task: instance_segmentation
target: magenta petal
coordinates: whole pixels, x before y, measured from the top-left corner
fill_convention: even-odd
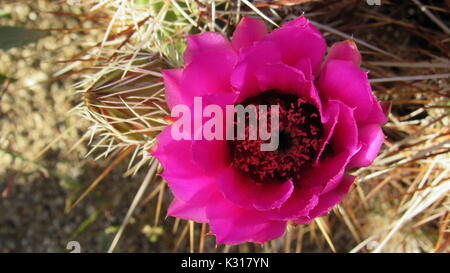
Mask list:
[[[263,21],[259,19],[246,16],[241,21],[238,25],[233,35],[232,44],[236,51],[239,51],[239,49],[253,45],[253,43],[263,38],[267,33],[267,26]]]
[[[320,108],[321,106],[319,95],[312,82],[306,79],[302,71],[296,68],[280,63],[276,64],[263,65],[257,72],[256,75],[258,79],[259,86],[259,90],[276,90],[286,94],[291,94],[299,97],[309,102],[314,104]]]
[[[215,174],[221,171],[228,166],[231,160],[231,157],[227,141],[225,140],[197,140],[193,142],[192,150],[196,164],[202,167],[203,169],[211,174]]]
[[[334,129],[331,140],[331,144],[333,152],[332,154],[327,156],[314,168],[306,174],[307,179],[315,179],[313,178],[319,175],[326,184],[322,193],[328,192],[334,189],[340,181],[349,163],[355,154],[362,148],[358,138],[358,128],[356,122],[355,123],[354,111],[339,101],[330,101],[329,104],[335,104],[340,106],[338,121]]]
[[[355,108],[355,116],[357,121],[362,121],[366,120],[373,107],[373,97],[371,87],[366,73],[357,67],[352,62],[337,60],[330,60],[325,66],[325,67],[321,73],[318,83],[320,94],[323,99],[335,99],[343,102],[347,105]]]
[[[327,213],[348,193],[355,178],[345,173],[350,168],[370,165],[377,155],[384,139],[380,124],[386,122],[386,112],[373,95],[366,71],[360,70],[361,56],[353,41],[337,42],[330,50],[325,63],[323,59],[326,49],[326,43],[320,32],[303,16],[289,22],[269,35],[264,21],[248,17],[244,18],[236,28],[231,44],[222,34],[209,32],[188,37],[188,45],[185,55],[185,69],[162,70],[166,91],[166,97],[170,110],[179,103],[191,107],[195,97],[202,97],[203,107],[218,105],[223,110],[226,105],[233,105],[267,90],[276,90],[283,93],[296,95],[317,106],[324,128],[323,143],[313,164],[301,172],[298,181],[268,181],[264,183],[257,183],[244,173],[234,167],[227,141],[222,139],[204,140],[185,140],[175,141],[171,136],[171,125],[158,136],[158,143],[154,155],[164,167],[164,173],[160,175],[166,179],[175,197],[168,210],[168,215],[185,219],[209,223],[218,243],[236,244],[248,241],[262,243],[282,236],[285,231],[288,219],[298,224],[307,223]],[[213,117],[195,118],[197,125],[217,120]],[[201,134],[200,126],[193,125],[193,135]]]
[[[363,124],[368,124],[373,123],[382,124],[386,122],[387,122],[387,114],[389,107],[386,108],[385,104],[387,103],[383,104],[384,108],[382,106],[376,99],[377,98],[373,98],[373,105],[367,119],[361,122]]]
[[[218,244],[237,244],[250,241],[251,242],[261,243],[281,237],[285,231],[287,223],[286,221],[274,221],[267,218],[266,213],[255,210],[250,210],[238,207],[219,194],[213,196],[209,205],[206,210],[207,215],[211,228],[211,232],[216,235],[216,240]]]
[[[336,154],[345,151],[359,149],[358,144],[358,129],[357,125],[356,120],[357,119],[355,110],[349,107],[343,103],[337,100],[331,100],[327,103],[331,106],[328,107],[336,107],[332,104],[339,106],[339,112],[338,121],[334,129],[331,141],[334,153]],[[329,106],[325,105],[324,108]]]
[[[184,57],[186,64],[190,63],[196,59],[205,55],[210,55],[210,53],[214,53],[218,54],[222,53],[225,54],[229,54],[234,51],[234,50],[227,38],[225,38],[222,34],[214,32],[206,32],[201,34],[189,35],[187,39],[187,48]]]
[[[312,70],[311,63],[310,59],[306,58],[307,59],[301,59],[293,66],[296,68],[300,69],[303,73],[308,81],[313,81],[314,79],[313,71]]]
[[[302,71],[290,66],[280,63],[278,64],[271,64],[260,67],[257,72],[257,76],[259,83],[260,90],[266,90],[273,89],[283,91],[288,94],[299,95],[306,89],[306,80],[305,76]]]
[[[325,186],[322,191],[322,194],[333,190],[340,182],[350,161],[351,158],[358,150],[354,151],[350,151],[344,152],[332,158],[328,158],[323,161],[320,169],[315,169],[314,171],[310,172],[308,176],[305,180],[310,180],[314,179],[314,175],[317,175],[321,169],[323,173],[327,174],[319,179],[320,183]]]
[[[227,39],[220,34],[208,32],[196,35],[192,35],[188,37],[188,47],[185,54],[185,58],[187,64],[179,81],[179,85],[182,92],[179,101],[186,105],[191,105],[195,96],[201,96],[209,94],[232,92],[232,88],[230,82],[230,76],[237,62],[238,58],[237,54]]]
[[[160,175],[165,178],[174,194],[177,198],[186,202],[191,200],[206,188],[213,187],[216,185],[214,181],[211,177],[205,175],[204,171],[196,165],[192,159],[191,146],[191,141],[182,140],[178,141],[173,140],[171,136],[171,126],[167,126],[157,137],[158,141],[157,148],[153,155],[157,158],[164,168],[164,173]]]
[[[227,199],[239,206],[250,209],[254,208],[251,200],[249,197],[252,191],[251,182],[243,178],[242,175],[235,170],[231,167],[225,169],[218,175],[217,180],[218,185],[225,197]]]
[[[334,109],[329,112],[330,116],[333,112],[339,116],[336,123],[334,126],[331,137],[330,142],[333,151],[331,155],[326,155],[319,163],[309,170],[305,171],[302,181],[298,181],[300,185],[321,185],[322,189],[322,193],[332,190],[340,181],[345,171],[347,166],[354,154],[358,152],[360,148],[358,141],[358,135],[357,126],[354,118],[352,109],[337,101],[331,101],[326,106],[325,104],[324,109]],[[336,110],[336,106],[338,106],[339,110]]]
[[[321,145],[314,163],[315,165],[319,164],[319,162],[326,147],[330,142],[332,136],[334,132],[334,129],[338,121],[339,113],[340,108],[338,104],[333,103],[329,103],[322,107],[321,120],[324,129],[323,142]]]
[[[346,41],[338,42],[334,44],[331,48],[329,53],[327,57],[327,61],[336,60],[351,61],[355,66],[359,67],[361,63],[361,55],[357,48],[356,44],[352,40],[348,40]]]
[[[257,95],[261,91],[258,87],[258,82],[255,74],[260,67],[267,64],[279,63],[281,60],[281,55],[278,46],[272,42],[257,42],[251,47],[241,51],[238,63],[231,76],[231,82],[233,87],[240,93],[238,101],[240,102],[247,98]]]
[[[187,220],[192,220],[198,222],[208,222],[206,215],[206,207],[203,205],[198,206],[198,203],[190,202],[185,202],[175,198],[174,199],[168,209],[167,215],[169,216],[181,218]]]
[[[213,175],[229,165],[231,158],[228,143],[226,139],[226,132],[227,128],[226,117],[226,105],[234,105],[237,98],[238,94],[234,93],[224,93],[222,94],[215,94],[203,96],[202,101],[203,111],[210,105],[219,106],[223,113],[222,122],[223,129],[221,134],[218,134],[219,139],[213,139],[209,140],[202,137],[201,139],[192,141],[192,153],[194,162],[206,172]],[[218,120],[217,116],[203,118],[202,124],[205,125],[206,122]],[[201,128],[197,128],[197,134],[201,134]],[[216,123],[220,124],[220,120]],[[205,132],[201,135],[204,136]]]
[[[311,64],[314,75],[318,75],[319,73],[322,61],[327,48],[325,40],[317,29],[308,21],[303,16],[286,24],[281,28],[275,30],[264,38],[264,40],[274,42],[279,46],[283,62],[294,67],[301,59],[310,59]]]
[[[305,16],[299,16],[297,18],[287,22],[284,25],[283,23],[283,27],[294,27],[305,28],[310,26],[310,23]]]
[[[268,212],[270,219],[277,220],[290,220],[295,219],[302,216],[306,216],[317,204],[318,200],[318,196],[321,190],[321,186],[315,186],[311,185],[305,186],[296,185],[293,192],[290,197],[280,208],[269,211]]]
[[[308,216],[302,216],[292,222],[296,223],[294,224],[300,225],[304,225],[309,223],[314,219],[312,219]]]
[[[313,209],[307,217],[303,217],[294,222],[300,224],[305,224],[311,221],[317,217],[326,215],[335,205],[341,202],[343,198],[347,195],[356,177],[349,175],[345,175],[340,183],[334,190],[320,196],[318,205]]]
[[[256,183],[236,170],[232,167],[230,167],[225,169],[218,175],[217,180],[219,187],[226,199],[236,204],[237,206],[249,209],[266,210],[277,208],[281,206],[290,196],[293,190],[293,185],[291,181],[287,181],[279,184],[271,183],[273,184],[268,183],[263,185]]]
[[[189,64],[185,68],[181,79],[182,95],[186,105],[192,105],[193,97],[197,96],[201,96],[210,94],[232,92],[232,88],[230,82],[230,77],[237,61],[237,56],[232,52],[216,53],[218,52],[207,52],[196,58]]]
[[[276,183],[259,184],[255,184],[251,196],[254,207],[258,210],[267,210],[271,209],[278,208],[290,197],[294,189],[293,183],[290,179],[289,181]]]
[[[163,78],[164,78],[165,90],[165,95],[167,103],[170,109],[172,109],[175,105],[183,103],[181,85],[181,79],[183,71],[183,69],[168,69],[166,70],[162,70]]]
[[[380,125],[376,124],[369,124],[359,128],[359,139],[362,145],[361,149],[352,159],[350,163],[350,167],[358,167],[369,166],[377,156],[382,144],[384,140],[384,135]]]
[[[328,173],[334,175],[328,175],[328,180],[326,183],[325,187],[322,191],[322,195],[332,191],[340,184],[342,179],[345,175],[346,166],[348,169],[350,159],[356,152],[338,155],[335,161],[329,160],[322,165],[323,169],[328,171]]]
[[[291,196],[279,209],[271,211],[271,219],[286,220],[296,219],[302,216],[307,216],[309,212],[317,205],[319,195],[332,190],[339,184],[348,164],[355,153],[359,151],[358,136],[357,126],[353,114],[353,110],[339,101],[331,100],[324,107],[325,116],[330,120],[334,120],[334,118],[337,114],[337,122],[332,121],[334,128],[331,133],[330,144],[333,148],[333,154],[327,156],[309,169],[305,170],[300,181],[294,181],[295,185],[295,189]]]

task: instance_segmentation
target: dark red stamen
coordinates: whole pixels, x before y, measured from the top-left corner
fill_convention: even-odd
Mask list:
[[[295,96],[282,94],[272,90],[263,93],[255,97],[245,100],[241,105],[255,105],[257,109],[261,105],[268,105],[268,124],[270,133],[270,105],[279,105],[279,145],[277,150],[273,151],[261,151],[261,144],[271,142],[261,140],[258,135],[258,140],[248,140],[249,130],[256,130],[256,128],[249,128],[248,123],[248,116],[245,121],[246,136],[246,140],[236,140],[230,141],[230,147],[233,157],[232,165],[255,180],[260,183],[271,182],[284,182],[290,179],[296,182],[301,180],[302,171],[311,166],[316,156],[322,142],[323,128],[317,108],[313,105]],[[258,120],[262,119],[258,115]],[[243,122],[238,120],[236,123]]]

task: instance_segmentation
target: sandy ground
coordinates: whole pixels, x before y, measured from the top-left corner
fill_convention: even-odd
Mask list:
[[[56,72],[63,68],[66,64],[56,62],[70,59],[84,46],[98,37],[95,32],[85,35],[75,32],[54,31],[48,36],[33,44],[0,52],[0,74],[16,79],[1,97],[0,126],[0,189],[2,193],[0,200],[0,252],[64,252],[68,241],[79,240],[83,252],[92,252],[105,251],[109,245],[112,235],[111,231],[115,231],[123,218],[137,188],[138,184],[131,181],[141,180],[140,176],[124,179],[121,175],[124,167],[120,166],[102,182],[101,186],[70,213],[65,213],[66,203],[69,198],[76,198],[84,188],[98,176],[105,167],[105,162],[94,161],[92,157],[85,158],[87,147],[84,143],[72,151],[68,152],[86,130],[89,124],[75,115],[67,113],[81,101],[81,96],[74,91],[72,79],[54,80]],[[58,16],[46,12],[53,11],[71,11],[69,5],[60,5],[54,1],[16,1],[20,3],[1,4],[0,8],[10,14],[7,18],[0,18],[0,25],[23,26],[30,28],[48,29],[90,27],[76,17]],[[164,247],[151,244],[148,239],[141,231],[143,226],[131,223],[118,250],[127,252],[159,250],[164,252]],[[136,215],[138,219],[152,216],[148,211],[138,210]],[[48,151],[38,158],[38,154],[57,137],[58,139]],[[134,236],[126,236],[130,231]]]

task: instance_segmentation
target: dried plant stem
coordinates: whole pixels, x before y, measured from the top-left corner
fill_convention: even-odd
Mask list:
[[[108,253],[112,253],[116,247],[124,230],[130,219],[135,209],[139,203],[143,195],[149,184],[152,180],[154,177],[157,168],[159,164],[155,159],[151,159],[150,164],[151,166],[138,191],[132,202],[131,206],[129,208],[125,217],[108,250]]]
[[[421,10],[422,11],[435,23],[448,35],[450,35],[450,30],[439,18],[429,11],[427,7],[426,7],[418,0],[412,0]]]
[[[445,68],[450,69],[450,62],[446,63],[441,63],[421,62],[388,62],[375,61],[371,62],[367,62],[367,64],[372,65],[388,67],[396,67],[415,68]]]
[[[372,45],[360,39],[354,37],[336,29],[332,27],[316,22],[311,20],[311,22],[319,28],[332,33],[341,37],[355,41],[355,42],[375,51],[391,57],[395,59],[399,59],[399,57],[386,51]]]
[[[93,181],[90,185],[75,202],[74,202],[69,211],[71,210],[89,194],[103,179],[107,174],[111,172],[113,168],[117,166],[128,154],[132,151],[134,147],[130,146],[119,155],[102,173],[98,178]]]
[[[334,245],[329,235],[329,232],[325,226],[323,222],[323,219],[319,218],[318,217],[315,221],[317,225],[322,233],[332,252],[336,252],[335,246]]]
[[[194,239],[195,241],[194,235],[195,223],[192,221],[188,221],[189,223],[189,228],[190,236],[189,240],[190,244],[189,243],[190,247],[190,253],[194,253],[195,249],[194,244]]]
[[[411,76],[395,77],[387,78],[373,79],[368,80],[372,83],[390,82],[399,81],[410,81],[423,80],[442,79],[450,78],[450,73],[446,74],[442,74],[424,75]]]
[[[199,242],[199,253],[203,253],[204,251],[205,241],[206,229],[207,225],[206,223],[202,223],[201,226],[201,232]]]

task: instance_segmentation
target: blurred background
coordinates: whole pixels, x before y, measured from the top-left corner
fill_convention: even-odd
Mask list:
[[[449,224],[450,160],[450,130],[449,126],[450,90],[450,1],[427,0],[389,1],[349,0],[313,1],[309,0],[245,1],[218,0],[198,1],[114,0],[105,1],[61,0],[6,1],[0,0],[0,252],[69,252],[66,247],[69,241],[78,241],[83,252],[232,252],[448,252],[450,248]],[[165,122],[150,125],[155,129],[145,133],[129,127],[130,111],[115,112],[106,110],[97,90],[105,90],[119,102],[128,99],[122,92],[139,85],[141,79],[155,87],[145,89],[139,96],[155,95],[160,103],[159,116],[164,121],[165,106],[158,71],[163,67],[181,66],[186,34],[207,31],[219,31],[230,37],[239,19],[244,15],[263,17],[272,28],[303,13],[323,32],[328,44],[353,37],[363,55],[363,68],[369,71],[375,95],[382,101],[392,101],[391,113],[383,131],[387,137],[379,157],[371,167],[353,171],[358,177],[357,184],[344,202],[329,215],[305,226],[290,226],[284,237],[261,246],[249,243],[236,246],[216,246],[205,225],[165,217],[167,207],[172,197],[164,182],[157,174],[147,175],[152,167],[159,168],[146,154],[154,142],[154,137]],[[138,78],[135,83],[124,83],[121,76],[129,73]]]

